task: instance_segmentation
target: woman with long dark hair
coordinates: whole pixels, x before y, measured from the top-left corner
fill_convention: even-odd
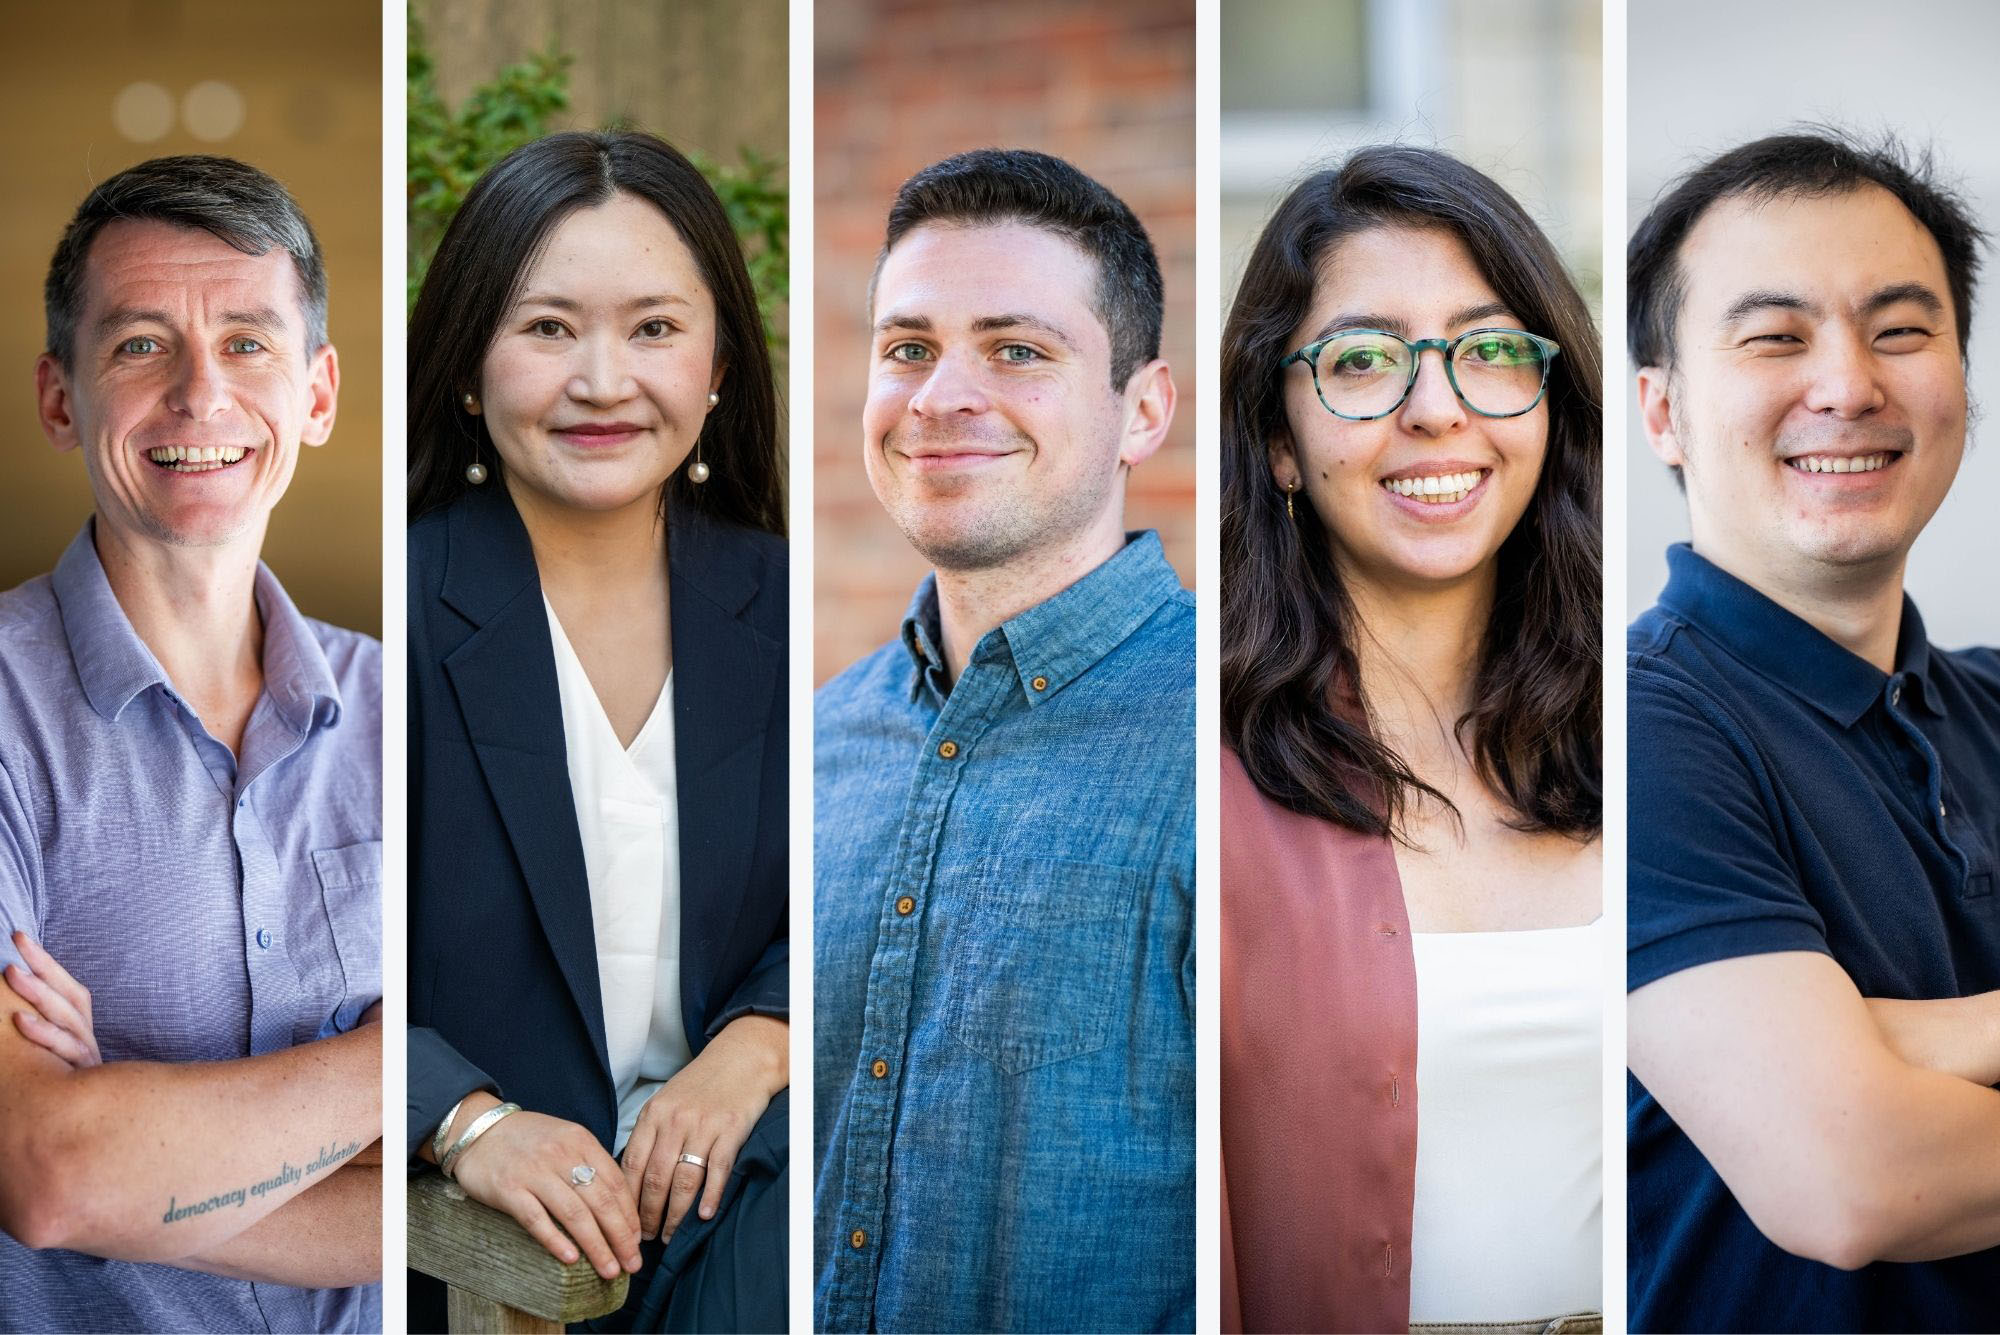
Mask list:
[[[438,248],[411,318],[409,341],[410,1154],[517,1221],[560,1260],[588,1259],[604,1277],[634,1272],[629,1304],[600,1329],[783,1329],[787,1078],[786,781],[787,584],[776,397],[754,293],[721,202],[687,159],[650,135],[569,133],[532,143],[499,162],[471,191]],[[413,1327],[431,1328],[415,1315],[437,1296],[412,1285]]]
[[[1223,344],[1222,689],[1224,1314],[1227,1329],[1386,1330],[1459,1321],[1586,1330],[1600,1306],[1601,706],[1600,368],[1597,331],[1553,247],[1511,196],[1477,170],[1433,150],[1375,146],[1305,180],[1283,201],[1256,243],[1227,323]]]

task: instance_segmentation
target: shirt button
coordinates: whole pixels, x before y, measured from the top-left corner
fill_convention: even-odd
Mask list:
[[[959,749],[957,743],[947,739],[939,745],[937,753],[940,757],[948,760],[955,757]]]
[[[888,1065],[886,1061],[878,1058],[872,1063],[871,1072],[876,1079],[881,1079],[885,1077],[888,1071]]]
[[[270,948],[272,941],[272,936],[268,929],[259,929],[256,934],[255,939],[258,946],[264,949]]]
[[[895,908],[899,916],[908,916],[913,912],[915,905],[914,898],[906,895],[899,898],[896,902]]]
[[[1038,675],[1032,679],[1031,685],[1034,690],[1039,691],[1047,690],[1048,680],[1045,676]]]
[[[867,1236],[864,1230],[856,1229],[851,1234],[849,1239],[851,1247],[857,1250],[864,1248],[867,1241]]]
[[[1890,702],[1893,707],[1899,705],[1902,695],[1902,684],[1899,682],[1891,686],[1890,695]]]

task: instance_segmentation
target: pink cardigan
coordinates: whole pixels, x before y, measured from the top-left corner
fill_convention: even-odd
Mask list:
[[[1392,845],[1280,807],[1255,787],[1233,750],[1223,748],[1220,792],[1221,954],[1222,1323],[1225,1331],[1402,1331],[1408,1329],[1411,1231],[1415,1189],[1417,1010],[1415,960]]]

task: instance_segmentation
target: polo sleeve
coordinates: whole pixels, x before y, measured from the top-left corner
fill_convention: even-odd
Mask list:
[[[11,939],[14,931],[25,931],[39,941],[42,930],[40,916],[36,908],[37,892],[38,843],[25,801],[19,787],[21,776],[4,755],[0,755],[0,967],[23,962]]]
[[[1794,951],[1830,954],[1823,921],[1806,897],[1776,813],[1781,810],[1770,772],[1743,730],[1698,684],[1637,661],[1628,671],[1628,991],[1691,967],[1733,957]]]

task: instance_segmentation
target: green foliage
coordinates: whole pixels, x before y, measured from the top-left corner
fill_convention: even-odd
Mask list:
[[[784,343],[778,336],[777,310],[789,299],[789,195],[781,162],[745,148],[741,166],[718,165],[695,153],[690,158],[717,192],[742,245],[748,272],[757,296],[761,316],[774,352]]]
[[[568,56],[549,51],[502,70],[494,80],[472,91],[454,115],[445,106],[436,88],[434,65],[424,43],[421,27],[413,11],[408,19],[407,76],[408,299],[412,306],[435,248],[471,186],[492,165],[514,149],[550,133],[550,118],[568,106]]]
[[[569,56],[552,49],[506,69],[468,95],[455,113],[447,108],[436,88],[435,69],[414,11],[409,18],[407,73],[408,302],[413,306],[432,254],[468,191],[486,170],[514,149],[552,132],[554,117],[569,106]],[[718,164],[696,154],[691,159],[716,190],[740,239],[773,352],[782,350],[774,318],[789,296],[789,200],[783,162],[745,148],[740,165]]]

